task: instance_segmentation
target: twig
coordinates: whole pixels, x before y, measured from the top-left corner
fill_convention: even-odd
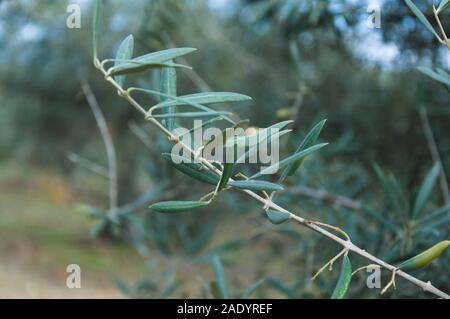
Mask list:
[[[396,288],[395,280],[396,272],[398,270],[394,269],[392,272],[391,280],[388,283],[381,291],[380,293],[381,295],[385,293],[389,288],[389,287],[393,286],[395,290]]]
[[[91,89],[90,85],[86,81],[82,81],[82,89],[89,105],[94,116],[102,137],[106,150],[108,165],[109,187],[109,195],[110,213],[113,214],[117,208],[118,204],[118,189],[117,166],[116,155],[115,150],[112,139],[103,114],[100,108],[96,98]]]
[[[331,229],[341,234],[342,235],[349,241],[351,240],[349,235],[344,231],[338,227],[334,226],[324,223],[316,221],[306,220],[305,222],[309,224],[314,224],[323,227]]]
[[[68,159],[72,162],[90,171],[108,179],[109,179],[108,171],[105,167],[90,160],[82,157],[77,154],[73,153],[72,153],[68,155]]]
[[[436,142],[433,133],[428,117],[427,113],[425,108],[421,108],[420,111],[421,122],[426,139],[433,161],[439,163],[440,169],[440,186],[444,200],[446,205],[450,205],[450,192],[446,174],[444,169]]]
[[[311,280],[315,280],[317,276],[321,273],[328,267],[329,267],[329,271],[332,271],[332,268],[335,261],[344,254],[347,253],[348,253],[348,249],[345,248],[330,260],[322,267],[321,267],[311,279]]]
[[[442,43],[447,44],[445,45],[449,46],[448,41],[450,39],[448,39],[446,34],[439,17],[438,14],[438,13],[434,5],[433,6],[433,11],[436,22],[437,21],[439,29],[443,37],[443,39]],[[450,47],[449,48],[450,50]]]
[[[352,276],[359,272],[360,271],[364,269],[366,269],[370,267],[375,267],[380,268],[380,266],[375,264],[370,264],[368,265],[367,265],[360,267],[354,271],[352,272]]]
[[[383,267],[392,271],[396,270],[397,268],[372,255],[354,244],[350,241],[341,238],[314,223],[310,223],[305,219],[289,211],[274,203],[269,199],[264,198],[250,190],[243,189],[240,190],[261,203],[266,207],[289,214],[291,219],[293,219],[304,226],[334,241],[344,247],[345,250],[351,251]],[[117,91],[119,95],[129,102],[135,108],[148,119],[147,120],[157,127],[160,131],[166,135],[169,140],[178,144],[192,155],[195,155],[195,151],[184,143],[176,136],[168,130],[159,122],[154,117],[148,117],[145,109],[123,88],[109,75],[98,60],[94,60],[94,64],[102,73],[105,76],[105,80],[111,84]],[[398,275],[423,289],[443,298],[450,299],[449,295],[435,287],[429,282],[427,283],[412,276],[402,271],[397,271]],[[212,172],[219,176],[222,172],[202,156],[195,159]]]

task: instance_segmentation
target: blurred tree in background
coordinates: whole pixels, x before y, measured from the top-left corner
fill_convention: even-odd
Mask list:
[[[240,92],[252,96],[255,101],[237,111],[239,117],[251,119],[253,126],[266,127],[278,119],[295,119],[294,133],[286,143],[287,149],[294,150],[312,124],[324,118],[329,119],[321,137],[332,145],[308,162],[279,201],[310,218],[341,226],[347,230],[355,242],[365,243],[364,248],[394,264],[449,235],[448,213],[439,215],[439,223],[413,233],[408,215],[418,189],[433,164],[418,109],[426,107],[444,168],[450,170],[449,91],[415,70],[417,65],[449,67],[449,54],[414,17],[402,0],[384,0],[381,6],[381,29],[371,29],[366,26],[368,2],[364,1],[336,0],[245,0],[211,1],[173,0],[129,1],[105,0],[103,28],[109,31],[100,41],[102,55],[113,57],[121,39],[132,32],[136,39],[135,55],[175,46],[195,47],[200,51],[186,58],[195,71],[179,71],[178,94],[216,90]],[[81,89],[80,78],[89,80],[108,122],[118,155],[119,203],[122,208],[117,234],[134,245],[147,258],[152,254],[189,256],[200,263],[207,261],[209,256],[221,253],[225,263],[238,273],[229,285],[243,288],[261,277],[267,277],[266,283],[284,297],[327,297],[335,282],[321,279],[312,286],[310,276],[323,261],[335,251],[328,241],[288,226],[271,228],[257,218],[260,208],[234,194],[228,194],[215,205],[214,212],[209,207],[198,213],[174,218],[151,214],[146,207],[157,198],[173,198],[180,194],[194,194],[202,185],[186,185],[186,178],[177,173],[160,158],[162,141],[155,132],[144,126],[135,112],[113,94],[91,65],[91,1],[79,1],[82,9],[82,28],[73,30],[66,27],[66,7],[71,1],[4,0],[0,5],[0,160],[51,167],[83,185],[80,169],[66,159],[73,152],[106,166],[101,137]],[[446,267],[448,256],[433,266],[433,283],[445,291],[450,290]],[[151,295],[161,288],[158,283],[143,281],[133,288],[121,287],[131,295],[139,295],[148,288]],[[446,205],[437,184],[427,203],[427,212]],[[255,226],[245,237],[232,226],[236,218],[244,218]],[[397,297],[423,296],[417,290],[397,290],[388,296]],[[167,279],[164,296],[174,292],[173,272],[160,275]],[[375,296],[362,285],[351,292],[351,296]],[[150,77],[137,79],[153,87],[159,80],[156,70]],[[98,194],[99,183],[80,188],[81,192]],[[103,195],[95,195],[91,204],[105,209]],[[430,1],[420,1],[421,8],[431,16]],[[253,246],[259,251],[248,257],[241,256]],[[396,193],[384,192],[386,184],[395,188]],[[142,138],[150,146],[143,151]],[[220,223],[227,231],[217,229]],[[157,101],[149,98],[149,106]]]

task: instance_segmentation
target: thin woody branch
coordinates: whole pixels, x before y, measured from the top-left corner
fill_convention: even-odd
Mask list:
[[[437,144],[435,140],[434,136],[428,117],[425,107],[420,110],[421,122],[430,153],[432,157],[433,161],[439,163],[440,169],[440,186],[444,200],[446,205],[450,205],[450,192],[446,174],[442,163]]]
[[[82,81],[82,90],[86,97],[88,103],[94,116],[102,137],[106,150],[108,165],[109,187],[109,203],[110,213],[113,214],[117,208],[118,204],[118,189],[117,166],[116,154],[112,138],[110,133],[104,116],[101,110],[97,100],[89,85],[87,81]]]

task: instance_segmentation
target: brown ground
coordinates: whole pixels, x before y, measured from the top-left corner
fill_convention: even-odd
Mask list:
[[[10,174],[2,166],[0,184],[0,298],[124,298],[111,279],[111,274],[132,282],[143,272],[144,263],[134,250],[121,244],[111,243],[89,238],[89,230],[92,222],[85,216],[73,210],[78,200],[67,189],[66,183],[46,173],[26,179],[22,176]],[[66,285],[66,266],[73,263],[79,264],[82,272],[81,289],[69,289]]]

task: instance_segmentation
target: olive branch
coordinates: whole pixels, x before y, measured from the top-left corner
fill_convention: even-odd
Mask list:
[[[201,156],[201,152],[185,144],[180,137],[172,132],[175,118],[213,117],[213,119],[228,121],[235,126],[240,125],[229,118],[229,112],[219,112],[205,106],[209,100],[191,96],[180,97],[176,96],[176,77],[175,68],[190,68],[184,65],[173,63],[174,59],[194,51],[192,48],[176,48],[155,52],[132,59],[134,41],[131,35],[122,42],[115,59],[99,60],[97,46],[101,0],[96,0],[95,4],[93,37],[94,65],[103,75],[106,81],[114,87],[119,95],[144,116],[144,120],[154,125],[172,144],[180,146],[194,158],[197,164],[185,167],[179,165],[178,169],[191,176],[195,173],[197,177],[205,182],[216,185],[215,191],[205,195],[198,201],[173,201],[154,204],[151,208],[160,212],[179,212],[204,206],[210,203],[220,191],[232,188],[244,193],[262,204],[270,221],[275,224],[291,220],[318,233],[342,246],[342,250],[319,270],[313,279],[329,266],[331,271],[334,262],[343,256],[343,262],[340,278],[332,297],[342,298],[347,290],[352,274],[348,254],[352,252],[392,272],[392,279],[382,292],[394,284],[395,275],[399,276],[428,292],[442,298],[450,299],[450,295],[433,286],[430,281],[424,282],[401,269],[406,262],[405,270],[417,269],[429,263],[438,256],[450,245],[450,241],[441,242],[423,253],[409,260],[397,267],[380,259],[354,244],[349,236],[340,228],[323,223],[306,219],[280,206],[272,200],[279,189],[276,184],[253,180],[263,174],[259,173],[249,178],[241,173],[233,174],[233,163],[220,165]],[[321,148],[327,144],[312,145],[323,127],[324,120],[310,132],[296,153],[277,163],[287,167],[280,180],[295,172],[300,165],[305,156]],[[160,91],[156,91],[138,88],[124,88],[125,75],[142,72],[153,68],[162,69],[165,82]],[[147,110],[135,99],[132,92],[142,92],[160,97],[161,103]],[[244,101],[249,97],[232,93],[214,102]],[[176,112],[176,104],[189,105],[201,111],[198,112]],[[154,115],[154,109],[161,109],[165,113]],[[115,63],[112,67],[106,68],[107,63]],[[343,238],[330,231],[338,232]],[[282,123],[281,128],[290,123]]]

